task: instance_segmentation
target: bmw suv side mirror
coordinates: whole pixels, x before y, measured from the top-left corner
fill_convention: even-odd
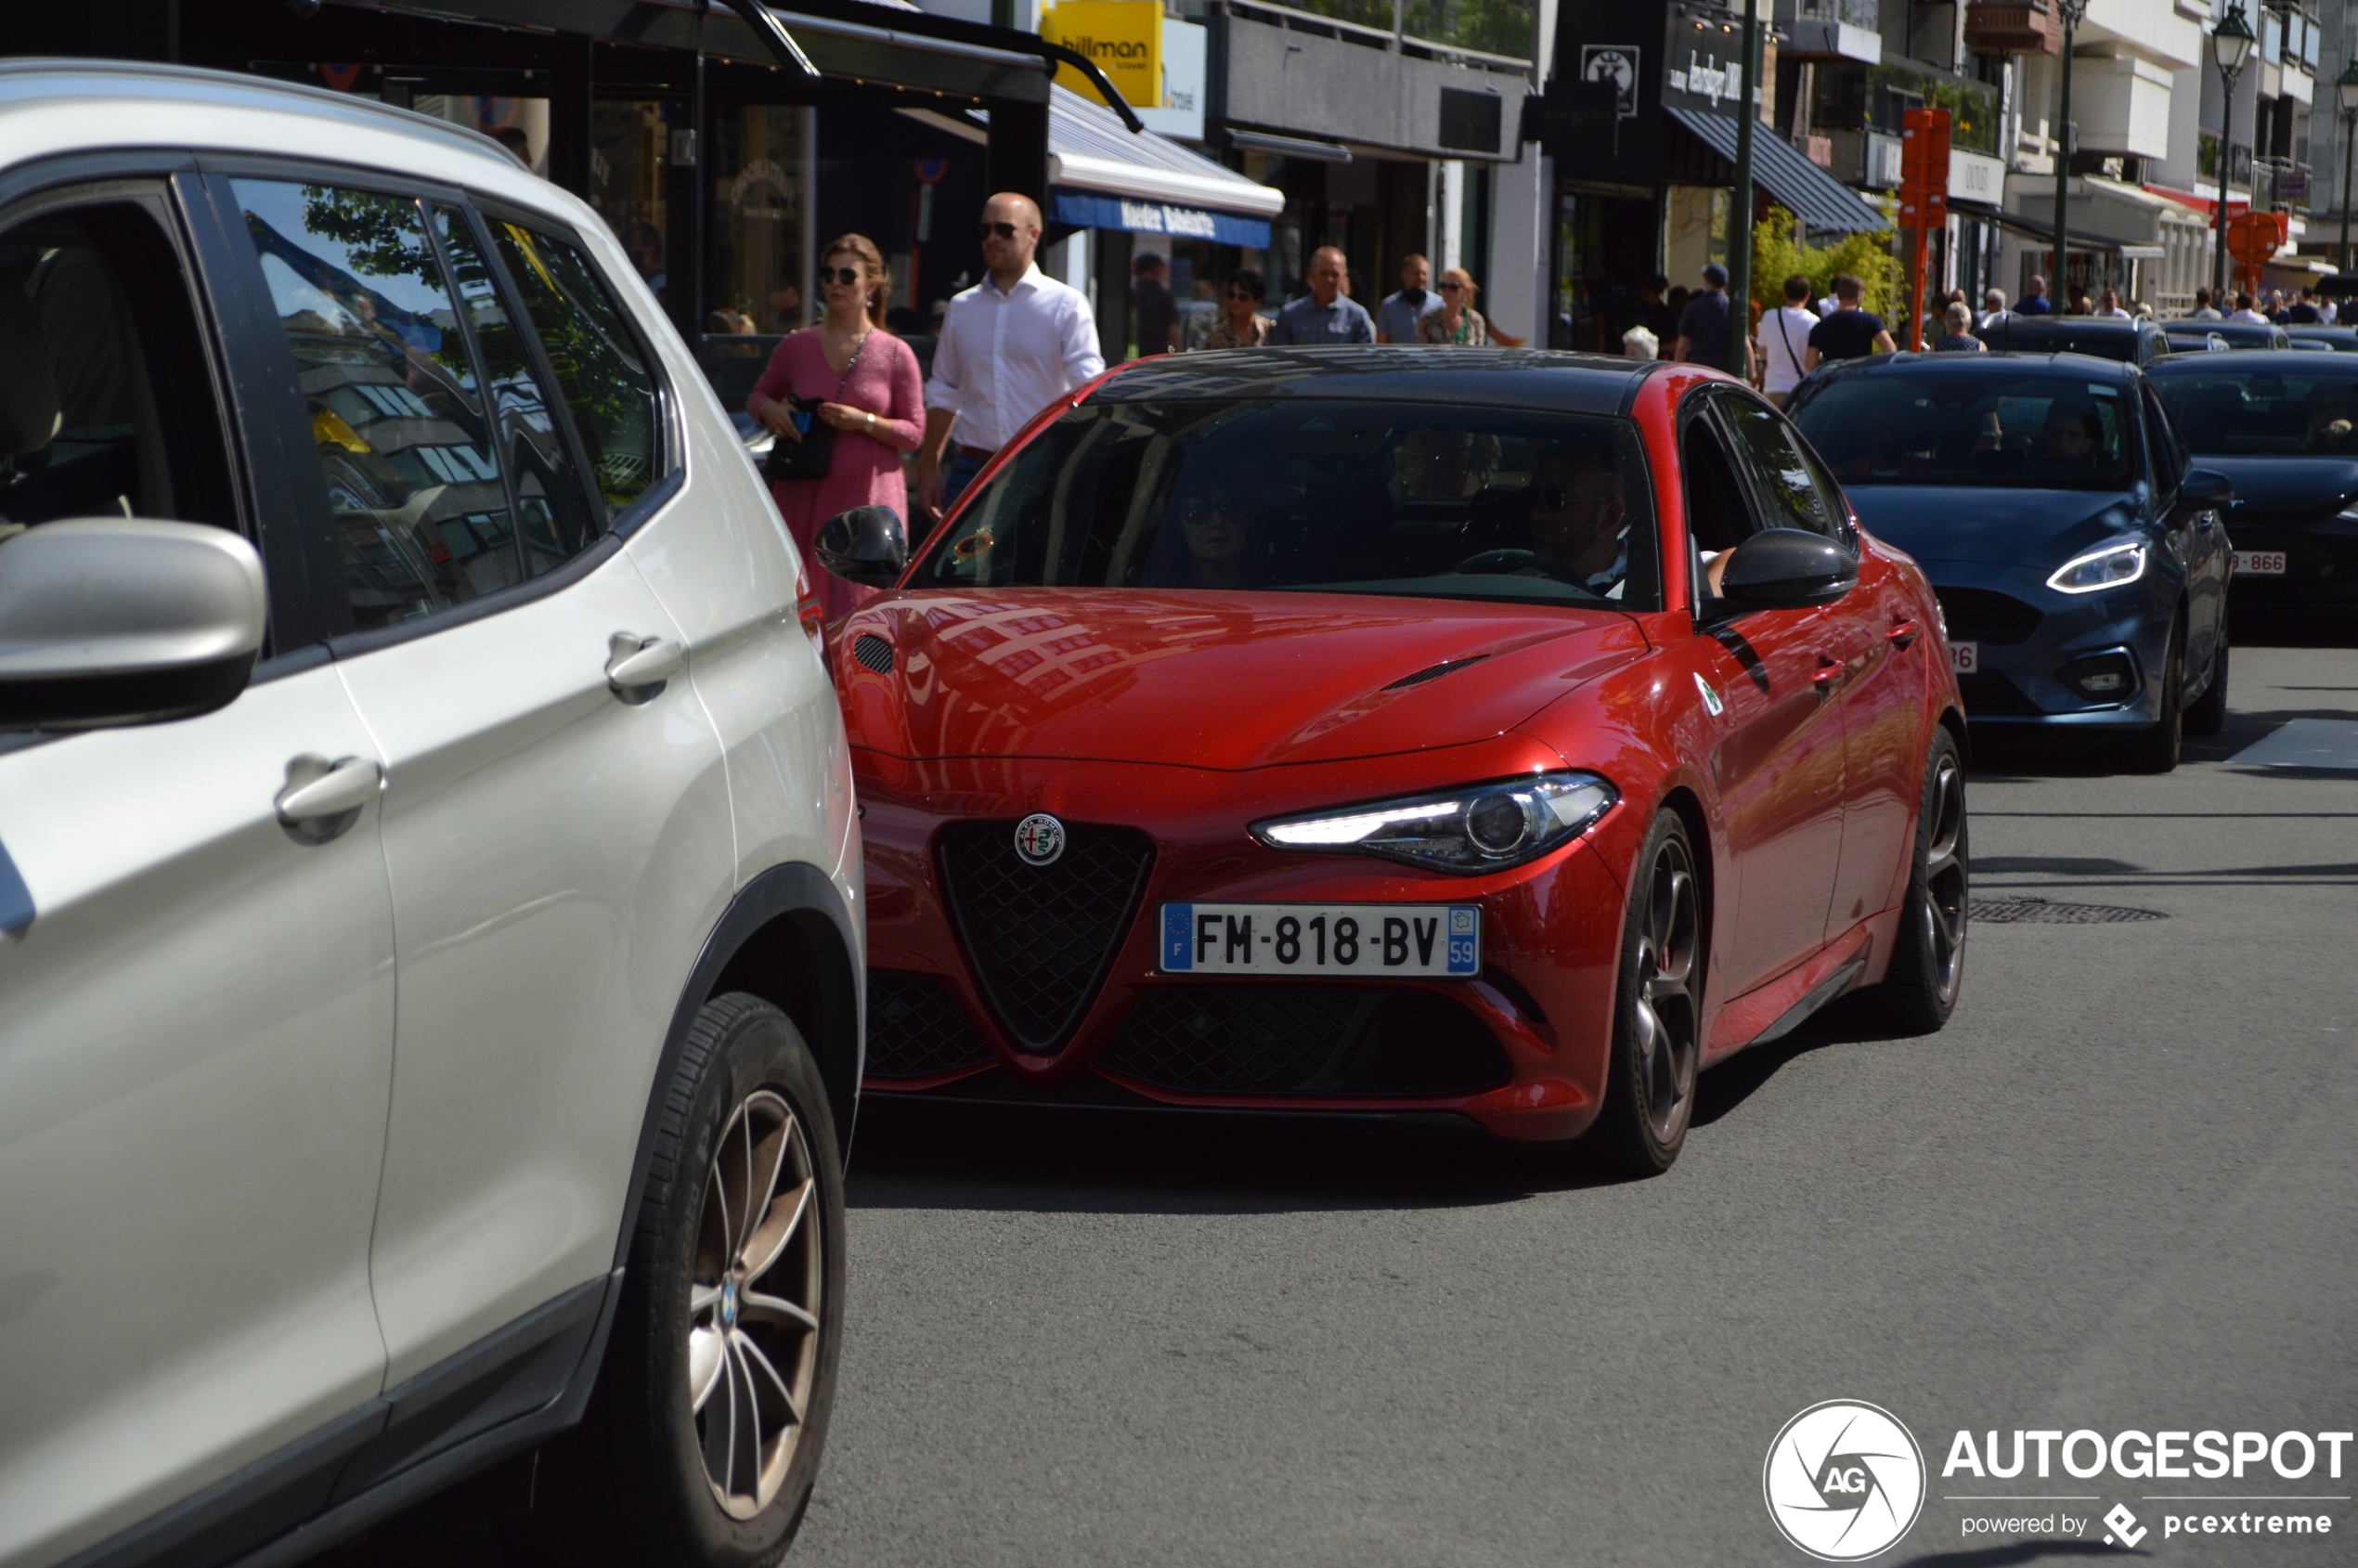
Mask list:
[[[1802,529],[1771,528],[1744,539],[1730,555],[1722,569],[1719,594],[1735,610],[1814,607],[1836,603],[1857,584],[1859,565],[1855,555],[1833,540]]]
[[[2227,475],[2218,471],[2196,467],[2188,469],[2181,479],[2180,493],[2183,501],[2201,507],[2222,507],[2234,499],[2234,484]]]
[[[815,539],[815,550],[821,563],[830,571],[850,581],[870,587],[889,588],[905,569],[909,555],[901,517],[887,505],[865,505],[844,512],[823,522]]]
[[[198,716],[225,706],[244,690],[265,637],[267,603],[262,562],[247,540],[223,528],[185,523],[104,517],[44,523],[0,539],[0,731],[88,729],[158,722]]]

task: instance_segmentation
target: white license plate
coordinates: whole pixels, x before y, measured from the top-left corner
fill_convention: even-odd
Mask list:
[[[1162,904],[1159,970],[1170,974],[1335,975],[1375,977],[1475,977],[1481,970],[1481,911],[1477,905],[1355,905],[1173,902]]]
[[[2287,573],[2287,553],[2280,551],[2236,551],[2232,553],[2234,574],[2266,577],[2282,577]]]
[[[1952,665],[1956,674],[1973,674],[1978,671],[1978,643],[1968,641],[1951,643]]]

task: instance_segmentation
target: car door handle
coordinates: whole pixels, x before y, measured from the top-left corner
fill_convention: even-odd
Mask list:
[[[332,762],[316,754],[304,754],[289,761],[286,784],[274,801],[279,821],[304,842],[323,843],[345,832],[356,820],[361,810],[381,792],[382,770],[375,759],[348,758]]]
[[[1821,701],[1833,694],[1847,667],[1845,664],[1820,655],[1820,664],[1813,678],[1813,683],[1818,696]]]
[[[1911,619],[1896,623],[1887,629],[1886,640],[1904,652],[1916,641],[1920,633],[1920,625],[1916,620]]]
[[[684,645],[675,639],[641,637],[632,633],[617,632],[610,640],[610,657],[604,670],[610,688],[627,702],[644,702],[658,694],[667,680],[684,669],[688,659]]]

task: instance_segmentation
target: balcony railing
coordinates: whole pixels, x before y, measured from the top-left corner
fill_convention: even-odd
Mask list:
[[[1804,19],[1842,22],[1870,31],[1879,31],[1879,0],[1795,0],[1795,15]]]
[[[1963,32],[1965,46],[1975,52],[1996,55],[2058,52],[2061,30],[2048,4],[2027,3],[2023,0],[1968,0]]]
[[[1518,68],[1527,67],[1535,56],[1535,15],[1532,0],[1237,0],[1234,8],[1241,14],[1265,14],[1266,19],[1289,25],[1292,19],[1330,25],[1335,35],[1375,46],[1461,57],[1476,61]]]
[[[2203,132],[2198,135],[2197,154],[2197,175],[2199,178],[2216,183],[2219,177],[2219,142],[2216,133]],[[2252,179],[2253,159],[2251,147],[2238,143],[2232,146],[2229,161],[2228,185],[2249,188]]]

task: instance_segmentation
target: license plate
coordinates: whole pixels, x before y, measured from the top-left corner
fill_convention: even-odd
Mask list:
[[[1161,940],[1158,967],[1162,973],[1470,978],[1481,973],[1481,912],[1478,906],[1378,904],[1175,903],[1161,904]]]
[[[1951,643],[1952,665],[1956,674],[1973,674],[1978,671],[1978,643],[1968,641]]]
[[[2279,551],[2236,551],[2232,553],[2234,574],[2266,577],[2282,577],[2287,573],[2287,552]]]

